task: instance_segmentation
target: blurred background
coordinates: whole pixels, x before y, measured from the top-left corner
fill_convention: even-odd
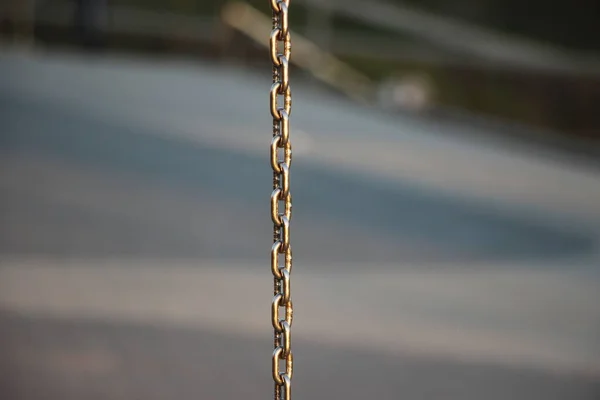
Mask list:
[[[290,9],[293,48],[291,78],[293,93],[292,138],[295,159],[292,167],[294,272],[294,393],[297,398],[516,399],[600,399],[600,372],[600,11],[596,2],[388,0],[293,0]],[[271,23],[269,1],[115,0],[2,0],[0,9],[0,398],[4,399],[113,399],[264,398],[271,395],[271,274],[268,260],[272,237],[269,204],[272,181],[268,158],[271,130],[268,96],[271,80],[268,38]]]

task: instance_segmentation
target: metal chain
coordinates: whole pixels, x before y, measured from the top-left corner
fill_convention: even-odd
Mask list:
[[[289,139],[289,117],[291,113],[291,91],[289,83],[289,63],[291,52],[291,39],[289,30],[288,11],[290,0],[270,0],[273,16],[273,27],[270,37],[270,53],[273,66],[273,82],[270,92],[270,109],[273,120],[273,135],[270,148],[270,161],[273,172],[273,191],[271,195],[271,216],[274,226],[273,230],[274,238],[271,250],[271,270],[274,277],[274,296],[272,301],[271,316],[274,333],[274,351],[272,357],[272,375],[274,382],[274,400],[291,400],[291,383],[293,368],[293,355],[291,349],[291,330],[293,311],[290,287],[290,276],[292,268],[292,251],[290,241],[290,225],[292,206],[289,175],[292,158],[291,143]]]

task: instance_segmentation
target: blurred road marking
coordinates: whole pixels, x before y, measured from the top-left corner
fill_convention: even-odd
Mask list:
[[[317,341],[331,346],[343,345],[399,354],[414,353],[420,356],[440,356],[512,365],[527,366],[565,372],[572,371],[600,376],[600,357],[597,340],[600,329],[600,277],[558,271],[520,270],[499,267],[492,270],[473,272],[420,272],[416,269],[401,272],[340,274],[333,276],[302,272],[295,275],[296,299],[302,306],[296,315],[295,337],[305,341]],[[268,280],[254,268],[221,262],[126,260],[70,260],[16,259],[0,262],[0,309],[36,316],[96,319],[114,321],[188,326],[221,332],[235,330],[254,337],[268,335]]]

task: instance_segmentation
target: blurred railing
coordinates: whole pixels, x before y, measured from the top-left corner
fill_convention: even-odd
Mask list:
[[[372,0],[297,0],[325,11],[326,15],[339,14],[359,21],[365,24],[387,29],[393,32],[409,35],[421,42],[429,42],[467,57],[475,57],[490,67],[514,68],[567,73],[600,75],[600,60],[597,55],[576,53],[520,37],[516,37],[503,33],[499,33],[463,22],[421,11],[412,7]],[[382,48],[375,43],[370,43],[376,48]]]
[[[296,32],[292,32],[294,40],[293,56],[291,62],[306,70],[316,78],[325,83],[339,90],[355,100],[366,101],[372,98],[372,92],[373,84],[370,79],[339,59],[329,52],[323,50],[316,44],[308,40]],[[224,5],[222,12],[222,18],[225,23],[247,35],[266,48],[270,45],[264,38],[268,38],[271,30],[271,18],[243,2],[234,2]]]
[[[600,75],[600,58],[596,55],[570,52],[520,37],[514,37],[425,12],[410,7],[373,0],[295,0],[308,9],[308,23],[304,30],[310,39],[321,38],[319,48],[341,55],[375,56],[380,59],[387,59],[434,62],[445,65],[475,64],[487,68],[514,68],[567,73]],[[219,15],[193,15],[128,7],[105,2],[106,14],[103,29],[110,33],[123,33],[160,36],[174,39],[213,40]],[[74,1],[5,0],[0,8],[0,17],[28,26],[38,23],[57,26],[73,25],[76,5]],[[394,36],[334,30],[330,21],[336,14],[356,20],[365,25],[412,37],[413,43],[402,43]],[[432,44],[437,51],[428,48],[424,44]],[[320,20],[314,24],[312,19]]]

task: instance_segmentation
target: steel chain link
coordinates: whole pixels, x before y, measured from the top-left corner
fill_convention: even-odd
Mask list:
[[[291,113],[291,91],[289,81],[289,62],[291,54],[291,39],[289,30],[288,9],[290,0],[270,0],[273,18],[273,28],[269,38],[271,59],[273,66],[273,83],[270,90],[270,110],[273,120],[273,136],[270,147],[270,162],[273,172],[273,190],[271,196],[271,218],[274,225],[274,238],[271,250],[271,270],[274,277],[274,296],[272,301],[271,316],[274,333],[274,351],[272,357],[272,375],[274,382],[274,400],[291,400],[291,383],[293,371],[293,356],[291,348],[291,330],[293,315],[293,307],[290,286],[290,276],[292,268],[292,250],[290,242],[290,222],[292,214],[292,197],[290,191],[290,169],[292,158],[292,150],[289,138],[289,117]]]

